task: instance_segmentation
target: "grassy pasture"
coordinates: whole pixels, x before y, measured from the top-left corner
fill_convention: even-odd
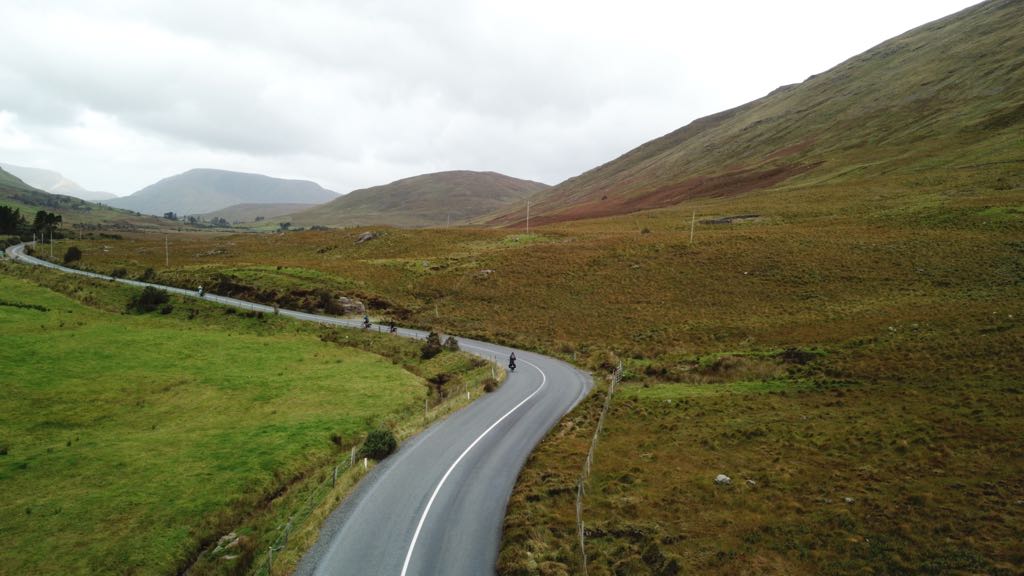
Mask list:
[[[133,274],[153,266],[161,277],[189,286],[229,273],[254,294],[316,287],[381,303],[374,315],[406,314],[406,322],[526,346],[598,367],[613,353],[627,366],[627,383],[613,407],[586,505],[594,573],[671,573],[672,567],[700,573],[1019,573],[1021,438],[1024,428],[1021,390],[1024,303],[1024,219],[1019,210],[1024,181],[1013,162],[967,165],[860,178],[856,171],[733,198],[705,199],[658,211],[523,230],[382,230],[386,236],[356,245],[359,229],[250,236],[182,235],[172,247],[171,268],[162,269],[162,237],[127,235],[104,250],[84,242],[82,265],[99,271],[125,265]],[[565,420],[528,463],[510,505],[500,571],[507,574],[562,574],[576,571],[572,491],[589,438],[586,433],[598,395]],[[791,348],[815,354],[807,364],[788,362],[779,355]],[[720,472],[735,478],[729,493],[707,484]],[[758,217],[719,225],[703,221],[751,213]]]
[[[0,556],[5,572],[23,574],[170,573],[186,567],[205,544],[244,523],[244,536],[253,542],[265,539],[256,511],[275,501],[273,496],[315,467],[339,458],[375,424],[397,425],[411,414],[422,414],[425,381],[402,367],[419,370],[416,344],[360,333],[319,340],[316,329],[273,317],[247,318],[206,303],[172,299],[173,313],[140,316],[120,314],[133,289],[5,264],[0,281],[0,357],[4,383],[0,391],[0,483],[0,531],[7,537]],[[423,366],[423,374],[471,368],[447,353]],[[223,562],[204,570],[218,572],[232,567]]]

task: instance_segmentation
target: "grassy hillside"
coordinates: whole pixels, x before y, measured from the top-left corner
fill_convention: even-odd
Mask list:
[[[294,203],[319,204],[337,198],[337,194],[310,181],[273,178],[262,175],[211,169],[194,169],[181,174],[169,177],[136,192],[132,195],[109,201],[109,205],[149,214],[161,215],[167,212],[174,212],[179,215],[193,215],[204,214],[238,204],[249,203]]]
[[[323,467],[342,459],[373,425],[398,424],[411,413],[422,419],[424,380],[402,368],[402,364],[430,376],[437,370],[458,370],[470,385],[474,363],[463,367],[451,352],[421,364],[417,343],[356,332],[350,339],[273,317],[250,317],[198,301],[173,300],[170,314],[121,315],[134,289],[9,264],[0,266],[0,361],[5,369],[0,408],[6,416],[0,423],[0,528],[7,541],[0,553],[5,572],[21,574],[178,574],[211,542],[232,530],[242,537],[236,548],[193,569],[194,574],[235,573],[264,552],[296,500],[304,501],[323,479]],[[389,359],[359,349],[387,350]],[[317,526],[295,525],[295,531],[315,531]]]
[[[110,193],[85,190],[81,186],[58,173],[50,170],[18,166],[4,163],[1,168],[16,176],[24,182],[36,188],[47,192],[69,196],[85,200],[96,201],[109,200],[117,196]]]
[[[1018,171],[1024,166],[1020,141],[1024,112],[1024,5],[1014,0],[993,0],[921,27],[882,44],[800,84],[782,87],[768,96],[735,109],[701,119],[534,197],[532,215],[536,223],[605,216],[674,205],[689,198],[724,197],[784,186],[842,183],[875,178],[917,178],[937,168],[973,171],[981,164],[1006,162]],[[513,211],[492,221],[500,225],[522,224],[523,214]]]
[[[914,573],[935,551],[952,550],[944,566],[990,573],[1022,561],[1014,553],[1024,509],[1014,504],[1024,472],[1018,443],[1024,424],[1019,387],[1024,261],[1024,180],[1007,164],[970,171],[936,171],[919,179],[831,184],[689,203],[673,209],[544,228],[530,235],[497,230],[378,230],[386,235],[357,245],[358,230],[212,237],[183,234],[172,248],[171,270],[161,269],[162,239],[138,234],[110,242],[107,253],[87,242],[82,265],[102,270],[124,265],[136,273],[151,265],[163,279],[186,285],[229,278],[225,286],[268,301],[299,302],[312,290],[360,296],[379,307],[373,316],[405,315],[407,323],[443,326],[447,331],[520,344],[598,367],[612,354],[625,360],[627,384],[609,422],[587,506],[595,566],[610,566],[629,557],[628,573],[653,573],[672,560],[696,572],[736,571],[755,555],[763,571],[789,573],[870,570],[880,573]],[[574,573],[572,489],[586,443],[587,414],[574,414],[542,447],[551,455],[531,460],[510,506],[506,558],[538,558],[536,567],[504,563],[505,574]],[[734,477],[733,492],[715,492],[707,484],[720,472]],[[638,534],[649,534],[657,546],[647,569]],[[807,366],[785,360],[788,347],[813,353]],[[689,243],[692,211],[698,211],[693,242]],[[759,215],[718,225],[724,216]],[[756,481],[759,491],[747,494],[746,478]],[[852,542],[876,542],[877,548],[859,549]],[[984,497],[984,513],[967,506]]]
[[[223,218],[232,223],[246,223],[255,222],[257,218],[270,219],[313,208],[314,204],[285,203],[265,204],[245,203],[233,205],[219,210],[201,215],[203,219]]]
[[[462,224],[481,216],[521,202],[525,197],[549,187],[544,184],[515,178],[492,172],[450,171],[406,178],[389,184],[351,192],[329,203],[280,219],[298,226],[322,225],[336,227],[375,225],[387,225],[401,227],[418,227],[441,226],[448,224]]]
[[[162,238],[135,233],[106,246],[85,242],[82,265],[100,270],[157,268],[160,278],[186,286],[204,282],[274,302],[312,302],[311,290],[361,296],[374,307],[374,314],[542,350],[600,371],[622,359],[627,379],[612,405],[585,504],[591,574],[742,573],[1021,574],[1024,407],[1020,381],[1024,343],[1024,172],[1020,168],[1020,33],[1020,2],[989,2],[872,50],[827,75],[686,129],[637,152],[585,175],[574,201],[594,202],[592,194],[671,198],[668,208],[576,221],[550,205],[553,222],[530,233],[495,229],[407,230],[384,228],[219,237],[184,235],[175,240],[170,269],[162,269]],[[509,507],[500,567],[502,574],[570,574],[578,572],[573,492],[600,401],[599,394],[563,421],[527,465]],[[692,167],[714,177],[734,160],[741,170],[815,166],[763,188],[709,176],[698,194],[675,195],[673,187]],[[813,83],[823,89],[816,104],[804,88]],[[360,244],[356,239],[367,229],[383,234]],[[712,483],[720,472],[734,479],[729,487]],[[812,145],[791,147],[813,132]]]
[[[48,193],[34,188],[0,168],[0,205],[19,209],[30,223],[37,211],[44,210],[60,214],[63,218],[63,224],[67,229],[76,225],[88,227],[101,226],[112,229],[157,229],[169,227],[173,223],[157,218],[138,215],[125,210],[113,209],[103,205],[87,201],[74,197]]]

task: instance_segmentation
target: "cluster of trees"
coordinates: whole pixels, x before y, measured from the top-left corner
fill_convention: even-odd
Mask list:
[[[0,234],[6,234],[10,235],[22,233],[28,226],[26,221],[19,209],[13,209],[7,206],[0,206]]]
[[[191,225],[201,226],[206,225],[217,227],[231,227],[230,222],[224,218],[220,217],[214,217],[207,223],[200,216],[191,215],[180,217],[174,212],[172,211],[163,213],[163,218],[174,221],[181,221]]]
[[[31,226],[19,209],[6,206],[0,206],[0,234],[18,235],[34,233],[47,237],[52,236],[61,225],[63,220],[61,215],[41,210],[37,212]]]
[[[54,233],[62,224],[63,219],[61,215],[40,210],[36,214],[32,227],[32,231],[37,234],[41,234],[45,237],[47,236],[52,238]]]

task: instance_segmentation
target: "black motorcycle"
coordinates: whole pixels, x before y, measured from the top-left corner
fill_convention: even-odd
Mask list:
[[[512,355],[509,360],[508,365],[510,372],[514,372],[516,368],[516,359],[514,355]]]

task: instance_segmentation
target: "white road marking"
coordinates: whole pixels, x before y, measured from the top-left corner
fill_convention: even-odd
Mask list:
[[[45,261],[31,257],[23,253],[23,245],[17,245],[10,252],[14,260],[20,260],[67,272],[139,286],[156,286],[186,296],[201,298],[226,305],[240,307],[249,306],[253,309],[259,307],[270,312],[273,308],[232,298],[208,294],[204,296],[189,290],[106,276],[86,271],[71,269]],[[405,576],[422,527],[436,497],[450,475],[460,462],[488,433],[510,415],[535,396],[545,387],[547,379],[546,373],[536,365],[526,360],[520,361],[535,368],[542,375],[542,382],[538,388],[493,423],[472,442],[451,465],[435,488],[419,520],[403,565],[401,576]],[[347,320],[320,316],[298,311],[280,309],[279,314],[301,320],[330,323],[354,327],[356,322]],[[494,350],[465,343],[465,347],[493,353]],[[417,339],[419,335],[414,331],[402,329]]]
[[[448,469],[435,488],[420,518],[409,547],[400,576],[406,576],[412,555],[425,520],[438,493],[452,472],[465,456],[495,427],[524,404],[535,396],[546,384],[546,374],[537,365],[525,360],[521,361],[535,368],[542,376],[542,383],[537,389],[498,419],[475,439],[460,455]],[[481,348],[475,346],[467,345],[467,347]]]

